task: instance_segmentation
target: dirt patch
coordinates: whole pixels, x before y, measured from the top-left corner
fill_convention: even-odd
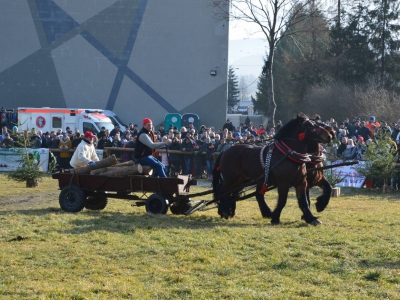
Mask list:
[[[45,192],[29,196],[30,195],[16,196],[11,196],[6,199],[0,199],[0,211],[5,211],[28,208],[35,206],[43,206],[43,205],[56,203],[58,200],[59,191],[56,191],[49,192]]]

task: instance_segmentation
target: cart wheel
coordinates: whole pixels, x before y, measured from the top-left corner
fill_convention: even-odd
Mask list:
[[[168,210],[168,200],[164,199],[166,198],[159,194],[152,194],[146,201],[146,212],[154,214],[166,214]]]
[[[63,188],[59,196],[59,202],[60,206],[64,211],[71,212],[77,212],[81,211],[84,207],[85,203],[85,195],[82,189],[79,187],[75,185],[71,185]]]
[[[86,198],[85,206],[83,206],[87,209],[92,210],[102,210],[107,206],[108,202],[108,196],[107,198],[105,194],[99,194],[95,196],[90,196]]]
[[[190,201],[191,200],[183,200],[174,202],[170,205],[170,209],[173,214],[183,214],[191,208]]]

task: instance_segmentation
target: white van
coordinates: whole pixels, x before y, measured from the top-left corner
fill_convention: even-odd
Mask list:
[[[126,127],[127,125],[119,119],[119,117],[113,111],[107,110],[102,110],[103,114],[110,118],[114,126],[117,125],[120,127],[122,133],[126,131]]]
[[[34,128],[42,130],[44,132],[56,131],[59,129],[65,130],[68,126],[73,132],[76,128],[82,133],[89,131],[96,134],[104,127],[111,131],[114,127],[111,120],[105,115],[104,115],[100,109],[81,109],[59,108],[54,108],[44,107],[40,108],[26,107],[20,107],[18,110],[18,122],[22,129],[30,129]]]

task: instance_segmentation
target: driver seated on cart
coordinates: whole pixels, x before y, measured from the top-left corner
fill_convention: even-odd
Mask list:
[[[90,165],[92,167],[96,166],[96,162],[99,161],[93,142],[95,136],[92,132],[88,131],[84,134],[84,137],[80,143],[77,147],[70,161],[70,165],[74,168],[83,167]]]
[[[160,148],[164,146],[169,144],[169,141],[167,140],[163,142],[155,142],[155,136],[153,132],[153,127],[152,120],[146,117],[143,121],[143,128],[138,132],[134,153],[135,163],[142,166],[149,166],[153,169],[154,173],[153,175],[157,177],[163,178],[167,177],[166,170],[165,166],[153,156],[155,149]]]

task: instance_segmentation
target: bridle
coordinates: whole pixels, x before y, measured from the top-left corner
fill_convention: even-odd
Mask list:
[[[306,135],[308,130],[309,131],[313,133],[313,134],[317,136],[320,135],[321,131],[323,130],[327,131],[324,128],[314,121],[309,119],[307,119],[303,121],[301,125],[303,130]],[[309,125],[313,128],[309,128],[304,125]],[[315,140],[317,140],[316,137]]]

